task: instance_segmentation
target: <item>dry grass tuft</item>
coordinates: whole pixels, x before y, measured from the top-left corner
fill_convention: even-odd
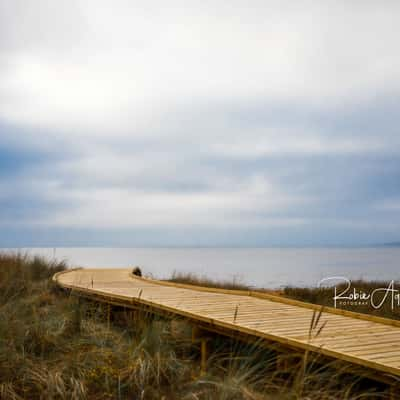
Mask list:
[[[184,273],[175,271],[172,275],[169,281],[173,282],[206,287],[215,288],[234,290],[250,290],[250,287],[241,282],[235,278],[231,281],[217,281],[212,279],[205,276],[199,276],[193,273]]]

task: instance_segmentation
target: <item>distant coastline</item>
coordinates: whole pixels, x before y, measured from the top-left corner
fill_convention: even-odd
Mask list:
[[[385,243],[380,246],[387,247],[400,247],[400,242],[388,242],[390,243]]]

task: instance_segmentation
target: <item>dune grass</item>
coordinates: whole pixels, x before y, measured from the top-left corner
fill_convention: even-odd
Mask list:
[[[321,305],[333,307],[334,305],[333,297],[335,292],[333,287],[320,287],[316,288],[298,287],[291,287],[289,286],[284,288],[283,295],[294,299]],[[395,299],[394,307],[392,307],[390,294],[380,307],[376,309],[370,305],[370,301],[337,301],[337,308],[341,308],[346,310],[394,319],[400,319],[400,307]],[[375,289],[387,288],[389,283],[385,281],[374,281],[356,280],[351,283],[352,288],[356,288],[358,292],[362,291],[368,294],[372,293]],[[374,294],[375,304],[379,304],[386,292],[382,291]],[[346,284],[339,284],[337,287],[337,293],[343,292],[346,288]]]
[[[250,287],[236,279],[221,281],[215,280],[210,278],[206,276],[199,276],[193,273],[186,273],[174,271],[172,275],[167,281],[186,284],[206,287],[215,288],[234,290],[250,290]]]
[[[201,375],[199,369],[199,348],[190,339],[190,327],[187,322],[163,320],[138,312],[133,319],[129,310],[114,309],[112,324],[108,326],[105,306],[79,299],[73,292],[67,293],[54,286],[50,278],[56,272],[66,268],[66,264],[15,254],[0,254],[0,399],[185,399],[212,400],[217,399],[236,400],[287,400],[308,399],[315,400],[377,398],[385,398],[384,388],[376,384],[355,381],[354,376],[343,373],[343,369],[319,363],[311,355],[287,354],[286,369],[277,368],[279,351],[262,347],[259,343],[247,344],[216,335],[212,336],[209,343],[211,351],[206,374]]]
[[[154,323],[121,329],[117,326],[107,327],[104,308],[100,305],[82,302],[72,293],[66,295],[58,290],[50,280],[53,273],[65,269],[64,263],[52,263],[42,259],[18,255],[2,254],[0,258],[0,283],[2,291],[0,311],[0,399],[72,399],[157,398],[161,395],[175,390],[178,383],[187,381],[190,377],[189,359],[178,359],[171,340],[167,339],[166,325],[158,325]]]

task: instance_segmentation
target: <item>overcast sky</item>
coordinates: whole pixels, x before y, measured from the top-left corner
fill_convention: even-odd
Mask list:
[[[0,246],[74,246],[83,245],[134,246],[245,246],[362,245],[400,240],[400,1],[257,1],[178,1],[0,0]]]

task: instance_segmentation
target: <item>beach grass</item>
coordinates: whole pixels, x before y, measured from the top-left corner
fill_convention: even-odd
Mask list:
[[[232,280],[216,280],[208,277],[204,275],[202,276],[192,273],[187,273],[174,271],[168,281],[173,282],[192,285],[214,288],[233,290],[250,290],[250,287],[234,277]]]
[[[373,297],[376,308],[371,305],[371,297],[365,300],[359,299],[341,300],[337,300],[335,307],[351,311],[368,314],[393,319],[400,319],[400,305],[395,298],[395,293],[393,292],[394,298],[394,302],[392,307],[392,292],[387,292],[381,289],[387,289],[390,283],[386,281],[373,281],[358,280],[350,282],[352,289],[344,293],[347,284],[343,283],[336,285],[336,296],[344,292],[343,296],[348,296],[355,293],[352,291],[355,287],[357,294],[364,293],[369,296],[375,291]],[[282,294],[287,297],[302,301],[320,305],[334,307],[335,287],[296,287],[288,286],[283,289]],[[383,298],[387,295],[386,299]]]
[[[323,364],[310,355],[292,353],[282,354],[276,349],[263,347],[261,343],[246,343],[213,334],[209,341],[210,352],[205,373],[200,374],[199,345],[191,341],[189,324],[183,320],[163,320],[145,313],[136,313],[133,319],[127,310],[114,309],[112,324],[108,324],[105,305],[80,299],[71,292],[62,291],[50,280],[53,274],[66,268],[65,263],[19,254],[1,253],[0,261],[0,399],[161,399],[292,400],[303,399],[317,400],[373,398],[384,398],[387,388],[370,381],[363,381],[345,372],[346,366]],[[287,366],[283,369],[278,367],[282,362]]]

